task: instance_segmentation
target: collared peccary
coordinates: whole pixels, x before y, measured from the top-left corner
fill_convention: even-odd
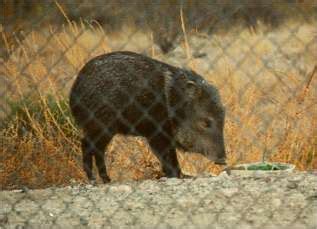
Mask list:
[[[104,157],[106,147],[114,135],[118,133],[137,136],[144,136],[148,141],[153,151],[161,162],[163,171],[167,177],[181,177],[181,173],[176,153],[177,147],[186,151],[200,153],[219,164],[225,164],[225,150],[223,137],[224,115],[224,109],[221,103],[217,89],[209,84],[195,72],[175,67],[139,54],[131,52],[114,52],[93,58],[81,70],[72,88],[70,96],[70,107],[76,122],[82,128],[84,136],[82,140],[83,162],[85,171],[89,179],[93,181],[92,166],[94,157],[100,176],[104,182],[110,181],[106,169]]]

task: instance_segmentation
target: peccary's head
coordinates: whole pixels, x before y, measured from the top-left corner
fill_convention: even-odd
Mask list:
[[[209,84],[194,72],[187,72],[187,75],[182,83],[181,90],[179,95],[183,98],[183,104],[178,109],[181,119],[177,121],[177,123],[175,130],[175,139],[178,146],[179,147],[186,151],[195,152],[202,154],[217,164],[225,164],[226,156],[225,151],[223,131],[224,127],[225,110],[220,100],[219,94],[217,89]]]

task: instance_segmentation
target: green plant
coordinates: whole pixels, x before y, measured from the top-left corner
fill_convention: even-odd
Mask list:
[[[7,99],[7,103],[10,111],[10,114],[6,117],[1,129],[5,129],[13,125],[19,135],[23,135],[29,132],[34,133],[40,131],[45,135],[54,135],[59,132],[61,132],[67,137],[71,137],[77,135],[75,132],[77,132],[68,106],[68,101],[63,97],[57,97],[51,94],[49,94],[42,96],[39,94],[34,94],[22,97],[21,99],[15,100],[11,99]]]
[[[288,166],[280,164],[263,163],[259,164],[253,165],[251,165],[247,167],[247,170],[261,170],[265,171],[278,170],[285,170],[289,167]]]

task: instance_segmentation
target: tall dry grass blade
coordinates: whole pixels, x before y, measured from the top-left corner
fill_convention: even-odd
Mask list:
[[[76,29],[73,24],[71,20],[70,20],[62,6],[59,4],[57,0],[54,1],[59,10],[62,14],[66,20],[73,33],[73,34],[77,34],[76,31]]]
[[[97,20],[93,19],[90,24],[92,25],[93,30],[99,31],[103,36],[106,36],[105,32],[101,25]],[[96,29],[94,25],[98,26],[97,27]]]
[[[8,52],[12,51],[10,49],[10,46],[6,35],[4,31],[3,30],[1,31],[3,42],[4,40],[5,48]]]
[[[298,101],[299,103],[303,103],[303,101],[304,101],[307,94],[309,90],[311,83],[313,79],[314,75],[316,75],[317,69],[317,65],[315,65],[314,68],[311,73],[309,77],[308,76],[308,80],[304,89],[303,90],[302,94],[298,97]]]
[[[53,92],[53,95],[56,102],[58,108],[61,113],[64,117],[68,117],[67,116],[61,106],[59,101],[60,101],[57,97],[56,95],[58,94],[54,86],[53,85],[52,81],[49,79],[48,79],[50,87],[50,88]],[[71,127],[73,131],[77,131],[77,129],[70,120],[69,118],[66,118],[67,122]],[[57,123],[57,122],[51,113],[50,111],[50,114],[56,125],[63,134],[63,136],[66,136],[64,132],[62,131]],[[47,107],[48,108],[47,104],[46,103],[45,101],[45,103]]]
[[[25,103],[22,103],[23,111],[24,111],[26,115],[30,125],[33,130],[38,134],[41,139],[44,139],[44,136],[41,130],[41,128],[36,125],[36,121],[32,116],[29,111],[29,109]],[[23,99],[25,98],[25,95],[23,93],[22,88],[19,81],[17,79],[14,83],[16,90],[16,92],[18,96],[18,98]],[[33,76],[32,75],[32,80],[34,80]],[[18,118],[17,116],[16,118]],[[9,69],[8,70],[9,72]]]
[[[23,54],[27,62],[31,61],[30,60],[29,55],[28,57],[28,53],[25,47],[22,43],[20,39],[15,35],[14,38],[19,47]]]
[[[85,24],[82,18],[80,18],[80,23],[79,21],[81,29],[82,30],[86,29],[85,28]]]
[[[186,55],[189,62],[191,59],[191,52],[190,47],[188,41],[185,25],[184,20],[183,13],[183,9],[181,5],[180,12],[181,26],[182,28],[185,44]]]
[[[58,132],[65,141],[66,139],[66,142],[74,147],[76,147],[76,145],[70,140],[68,138],[64,132],[61,128],[57,121],[53,115],[45,99],[41,96],[41,100],[45,107],[46,107],[45,111],[47,112],[46,117],[46,123],[48,124],[52,122],[55,125],[52,128],[55,126],[58,131]]]
[[[151,47],[151,55],[154,59],[155,55],[154,40],[153,32],[150,33]]]

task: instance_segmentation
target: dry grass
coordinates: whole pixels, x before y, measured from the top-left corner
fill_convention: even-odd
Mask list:
[[[162,55],[154,44],[151,34],[124,28],[122,32],[106,35],[98,24],[75,24],[69,21],[69,25],[62,28],[48,28],[42,31],[34,31],[25,38],[0,68],[9,87],[0,89],[7,90],[6,97],[2,104],[14,104],[17,109],[12,115],[7,116],[14,109],[10,105],[6,113],[2,115],[5,122],[1,130],[0,165],[0,179],[1,189],[25,186],[37,188],[54,185],[69,184],[71,180],[86,181],[82,168],[79,139],[81,134],[74,125],[65,102],[71,85],[77,73],[87,60],[94,56],[111,51],[122,49],[148,53],[159,59],[170,62],[180,57]],[[195,48],[190,38],[178,47],[190,61],[186,63],[205,76],[207,80],[219,87],[228,114],[225,129],[226,143],[230,164],[259,161],[265,157],[266,160],[292,163],[300,170],[317,169],[316,146],[317,142],[316,119],[317,115],[316,102],[317,72],[313,73],[316,58],[316,45],[311,45],[311,39],[307,37],[311,32],[316,32],[313,25],[306,25],[307,32],[297,32],[296,37],[302,41],[291,45],[290,49],[285,49],[286,45],[282,38],[284,32],[276,31],[282,35],[276,35],[282,40],[275,43],[262,34],[251,34],[246,30],[241,32],[235,45],[229,50],[223,49],[227,41],[218,37],[213,38],[210,47],[217,43],[213,56],[219,56],[217,61],[203,69],[202,59],[193,59],[188,49],[194,52]],[[153,155],[143,138],[116,136],[109,147],[107,157],[107,166],[111,178],[115,180],[154,178],[161,176],[159,162]],[[177,152],[184,173],[194,175],[202,172],[217,174],[222,169],[199,155]],[[273,53],[273,60],[281,50],[272,51],[277,43],[288,56],[297,51],[305,60],[304,71],[298,71],[297,67],[282,66],[284,57],[281,58],[281,65],[265,66],[261,57],[269,53]],[[250,52],[247,47],[257,42],[251,53],[238,67],[232,63],[234,59],[239,59],[242,52]],[[250,78],[262,66],[264,70]],[[200,34],[190,34],[194,37]],[[207,38],[207,44],[212,39]]]

